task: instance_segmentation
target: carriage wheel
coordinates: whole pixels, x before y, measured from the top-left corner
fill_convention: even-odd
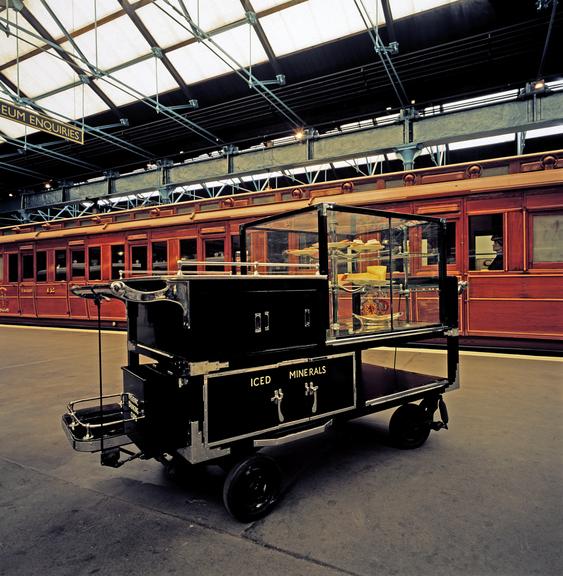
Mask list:
[[[427,416],[426,410],[422,407],[414,404],[409,403],[401,406],[394,412],[391,418],[389,426],[389,431],[394,444],[401,449],[412,449],[417,448],[423,445],[429,436],[431,428],[431,423]]]
[[[246,458],[237,463],[230,471],[224,483],[223,496],[223,501],[226,509],[234,518],[242,522],[250,522],[267,515],[279,499],[281,487],[281,471],[273,459],[264,455],[257,454]]]

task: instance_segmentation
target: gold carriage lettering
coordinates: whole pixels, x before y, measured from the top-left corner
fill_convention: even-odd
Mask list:
[[[327,370],[326,365],[318,366],[317,367],[292,370],[289,371],[289,379],[293,379],[298,378],[313,376],[326,374]]]

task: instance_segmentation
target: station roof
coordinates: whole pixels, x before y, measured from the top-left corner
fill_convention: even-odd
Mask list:
[[[521,86],[540,77],[557,81],[562,70],[556,55],[563,53],[562,17],[554,0],[262,0],[0,0],[0,102],[10,102],[86,129],[84,146],[65,141],[0,116],[0,195],[44,185],[46,181],[83,180],[113,169],[123,172],[166,158],[175,161],[235,145],[243,148],[269,140],[286,137],[305,127],[325,132],[343,124],[392,113],[409,106],[425,106]]]

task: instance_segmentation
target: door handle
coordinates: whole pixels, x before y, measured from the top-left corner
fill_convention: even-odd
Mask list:
[[[271,399],[271,401],[276,403],[278,412],[278,418],[280,423],[284,423],[284,418],[283,414],[281,410],[281,405],[284,395],[282,389],[279,389],[275,390],[274,395]]]

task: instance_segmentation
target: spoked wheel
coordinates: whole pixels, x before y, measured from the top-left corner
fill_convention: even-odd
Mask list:
[[[267,515],[279,499],[281,487],[281,471],[273,459],[261,454],[257,454],[243,459],[232,468],[225,481],[223,492],[223,502],[228,512],[236,519],[242,522],[250,522]]]
[[[423,445],[429,436],[431,428],[431,422],[424,407],[410,403],[401,406],[394,412],[391,418],[389,426],[389,431],[394,444],[401,449],[412,449],[417,448]]]

